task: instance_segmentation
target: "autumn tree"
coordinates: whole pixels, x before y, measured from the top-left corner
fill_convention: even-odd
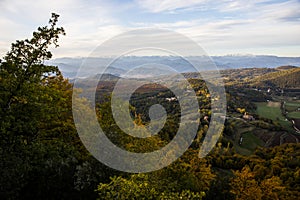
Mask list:
[[[235,171],[234,174],[235,177],[232,179],[230,184],[231,186],[231,190],[230,192],[235,195],[236,199],[279,199],[280,193],[285,189],[282,185],[282,183],[279,177],[273,176],[269,178],[266,178],[260,181],[259,181],[255,179],[255,175],[251,170],[249,166],[245,166],[241,171]]]
[[[151,176],[147,174],[133,174],[128,179],[121,177],[113,177],[110,183],[100,183],[98,187],[97,191],[99,195],[98,199],[118,199],[122,200],[131,199],[153,199],[170,200],[175,199],[173,200],[179,199],[200,200],[204,197],[205,193],[203,192],[193,192],[186,189],[179,192],[174,190],[173,188],[175,185],[171,183],[166,187],[162,190],[160,186],[159,182],[155,182]]]
[[[53,13],[49,21],[49,26],[40,27],[33,34],[32,39],[18,40],[12,44],[11,49],[6,55],[0,65],[0,92],[1,96],[0,103],[0,176],[2,177],[0,181],[0,198],[5,199],[17,198],[21,196],[24,198],[42,198],[51,196],[54,198],[62,198],[66,195],[75,195],[73,184],[76,167],[80,158],[77,147],[72,143],[78,143],[78,137],[76,140],[76,132],[72,121],[71,106],[72,86],[68,81],[64,79],[56,66],[51,66],[45,65],[44,61],[51,59],[52,55],[49,49],[51,46],[58,47],[58,40],[61,35],[65,35],[65,30],[61,27],[57,27],[57,24],[59,15]]]
[[[254,175],[251,171],[251,169],[247,166],[243,168],[241,172],[238,171],[234,172],[234,175],[236,177],[232,179],[231,184],[230,183],[231,187],[232,188],[230,192],[234,194],[237,200],[252,199],[254,200],[263,198],[262,197],[262,192],[257,181],[255,180]]]

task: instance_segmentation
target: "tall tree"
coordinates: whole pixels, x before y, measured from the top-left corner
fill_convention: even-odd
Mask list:
[[[61,142],[57,142],[56,147],[46,146],[40,142],[41,135],[46,133],[43,129],[43,122],[51,120],[60,121],[58,120],[66,121],[66,117],[58,119],[54,119],[53,108],[56,107],[57,111],[56,116],[61,115],[60,108],[67,108],[67,106],[63,105],[70,96],[66,91],[70,89],[70,84],[62,80],[62,77],[57,67],[45,65],[43,61],[51,59],[52,55],[49,49],[51,46],[58,47],[58,40],[60,35],[65,35],[65,30],[61,27],[57,27],[57,24],[59,15],[53,13],[49,21],[49,26],[39,27],[31,39],[19,40],[12,44],[11,49],[6,55],[0,65],[0,150],[0,186],[0,197],[5,198],[16,198],[21,191],[28,187],[28,182],[34,173],[36,177],[44,178],[62,168],[55,168],[52,161],[56,158],[61,161],[67,163],[66,156],[62,156],[58,149],[66,145]],[[65,148],[65,154],[69,151],[68,157],[72,155],[71,149]],[[42,169],[47,171],[49,175],[45,174],[41,175]],[[51,157],[51,159],[45,159],[45,155]],[[43,165],[48,162],[48,166]],[[52,170],[48,169],[52,165]]]
[[[27,137],[30,139],[37,133],[36,124],[42,108],[41,99],[43,83],[46,83],[48,78],[56,75],[60,73],[57,67],[45,65],[43,61],[51,59],[52,55],[48,48],[52,45],[58,48],[58,39],[60,35],[65,35],[65,30],[61,27],[57,27],[57,24],[59,15],[53,13],[49,21],[49,26],[39,27],[37,31],[33,33],[33,37],[31,39],[19,40],[12,44],[11,49],[4,58],[4,59],[0,66],[0,89],[1,97],[0,106],[1,126],[7,134],[11,131]],[[8,142],[11,138],[1,138]]]

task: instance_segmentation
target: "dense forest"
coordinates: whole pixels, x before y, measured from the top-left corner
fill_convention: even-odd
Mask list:
[[[57,26],[59,16],[53,13],[48,26],[41,27],[33,33],[32,39],[17,40],[0,63],[0,144],[0,199],[215,199],[298,199],[300,194],[300,144],[296,141],[287,139],[300,137],[290,129],[291,125],[279,119],[260,115],[259,110],[262,102],[275,101],[278,97],[274,94],[264,90],[270,87],[276,89],[290,86],[296,88],[299,84],[299,68],[285,69],[247,69],[222,72],[225,77],[228,115],[222,135],[214,149],[204,158],[198,158],[198,152],[210,123],[210,95],[204,81],[194,78],[188,79],[198,97],[201,117],[197,134],[191,146],[179,159],[163,169],[147,173],[127,173],[118,171],[108,167],[97,160],[85,149],[76,131],[72,113],[72,82],[64,78],[57,67],[45,65],[44,61],[53,58],[50,49],[58,46],[59,37],[65,35],[64,29]],[[135,92],[130,100],[132,117],[137,126],[145,126],[149,121],[149,106],[158,103],[166,107],[168,118],[162,130],[155,136],[145,139],[138,139],[124,134],[116,124],[113,118],[110,103],[110,92],[119,78],[107,75],[107,80],[99,83],[96,96],[96,112],[100,125],[109,139],[125,150],[136,152],[151,152],[167,144],[173,139],[178,128],[180,112],[178,102],[168,103],[167,99],[175,95],[167,89],[158,85],[147,85]],[[250,113],[254,118],[250,121],[242,117]],[[292,112],[294,108],[292,103],[286,105]],[[79,94],[76,98],[86,101]],[[83,83],[82,88],[86,89],[88,85]],[[290,77],[285,81],[282,77]],[[257,91],[260,86],[263,91]],[[279,104],[278,110],[283,109]],[[241,136],[245,141],[240,142]]]

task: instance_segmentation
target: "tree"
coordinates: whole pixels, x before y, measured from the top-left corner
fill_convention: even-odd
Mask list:
[[[18,40],[12,44],[11,49],[4,58],[4,62],[1,62],[0,69],[0,86],[1,100],[0,105],[1,127],[6,133],[1,134],[2,136],[6,135],[6,138],[0,138],[9,143],[13,142],[14,138],[8,138],[9,132],[13,132],[19,136],[21,135],[25,137],[26,142],[30,142],[30,141],[38,131],[36,125],[40,115],[43,105],[41,101],[43,94],[42,89],[50,78],[60,73],[57,67],[53,66],[48,66],[44,64],[44,60],[49,60],[52,56],[51,52],[48,50],[51,45],[58,47],[58,39],[60,35],[65,35],[65,30],[61,27],[56,27],[59,15],[53,13],[49,23],[50,26],[39,27],[37,31],[33,33],[32,39]]]
[[[234,172],[234,174],[235,178],[232,179],[230,184],[231,188],[230,192],[235,195],[236,199],[239,200],[250,199],[248,200],[254,199],[252,200],[261,199],[262,197],[262,193],[261,189],[258,184],[258,183],[255,179],[253,174],[248,166],[247,166],[243,168],[241,172],[237,171]]]
[[[80,140],[73,122],[72,107],[72,84],[64,78],[56,66],[48,66],[43,63],[52,57],[49,46],[58,47],[59,36],[65,34],[63,27],[57,27],[58,15],[53,13],[48,25],[37,29],[32,38],[16,42],[0,64],[0,120],[0,177],[0,199],[14,199],[18,198],[31,199],[68,199],[95,198],[95,189],[100,180],[105,181],[109,180],[109,176],[117,173],[100,163],[87,152]],[[85,99],[80,98],[78,108],[84,108]]]
[[[255,179],[255,175],[248,166],[245,166],[242,170],[241,172],[237,171],[234,172],[234,174],[235,178],[232,179],[230,184],[231,186],[231,190],[230,192],[235,195],[236,199],[279,199],[279,197],[281,193],[284,189],[285,188],[281,185],[282,183],[279,177],[273,176],[269,178],[264,179],[260,182]]]
[[[127,179],[120,177],[113,177],[110,183],[106,184],[107,183],[100,183],[98,187],[97,191],[99,195],[99,199],[118,199],[122,200],[129,199],[171,199],[183,199],[196,200],[200,200],[204,197],[205,193],[203,192],[193,192],[189,190],[182,190],[181,192],[177,192],[171,189],[175,185],[171,183],[168,190],[160,190],[157,182],[153,181],[151,175],[145,174],[134,174]]]
[[[44,61],[50,59],[52,55],[48,48],[52,45],[58,48],[58,39],[60,35],[64,35],[66,31],[61,27],[57,27],[57,23],[59,15],[53,14],[49,21],[49,26],[40,27],[33,35],[32,39],[19,40],[12,44],[11,49],[0,64],[0,93],[1,97],[0,104],[0,176],[3,177],[0,181],[0,197],[4,199],[11,198],[17,198],[21,193],[24,198],[41,198],[47,196],[51,190],[51,195],[57,197],[61,196],[68,191],[72,190],[73,179],[73,175],[78,158],[78,154],[73,145],[66,145],[65,141],[77,141],[72,139],[76,134],[75,128],[72,122],[71,107],[71,98],[72,86],[68,81],[64,80],[57,67],[44,65]]]
[[[285,187],[282,186],[282,182],[279,177],[274,176],[268,179],[265,179],[261,182],[260,187],[261,185],[261,190],[263,191],[262,195],[262,199],[269,200],[281,199],[279,197],[280,192],[284,191]]]

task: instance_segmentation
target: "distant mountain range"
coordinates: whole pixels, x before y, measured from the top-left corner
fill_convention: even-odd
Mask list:
[[[149,66],[155,66],[153,63],[156,63],[162,65],[166,65],[181,73],[191,72],[195,72],[193,66],[184,59],[180,57],[172,56],[129,56],[127,57],[122,57],[110,64],[110,66],[104,73],[111,74],[117,76],[123,76],[126,71],[131,70],[141,65],[147,64],[148,66],[146,67],[144,72],[140,70],[138,76],[149,76]],[[229,55],[225,56],[212,56],[211,58],[220,70],[228,69],[247,68],[274,68],[280,66],[287,66],[291,65],[296,66],[300,66],[300,57],[280,57],[276,56],[254,55]],[[45,63],[49,65],[54,65],[59,67],[65,77],[72,78],[76,76],[78,70],[84,61],[89,64],[87,65],[98,66],[104,68],[109,62],[112,58],[85,58],[59,58],[51,60]],[[200,62],[204,65],[208,62],[207,57],[189,57],[189,59],[195,61]],[[152,70],[152,74],[159,74],[159,67],[156,66],[153,71]],[[162,70],[163,74],[165,74],[167,70]],[[207,68],[203,70],[212,70]],[[135,76],[132,73],[131,76]]]

